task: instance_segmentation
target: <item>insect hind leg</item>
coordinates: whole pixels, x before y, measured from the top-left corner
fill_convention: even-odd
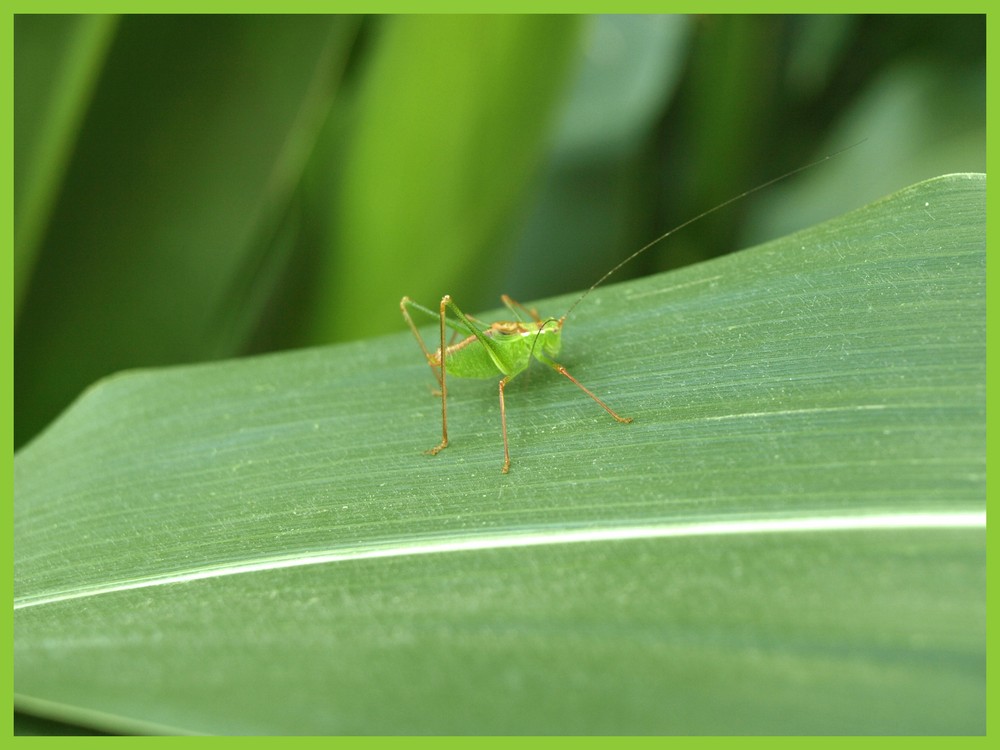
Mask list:
[[[411,306],[433,315],[433,313],[404,296],[401,300],[400,307],[404,318],[424,354],[438,384],[442,407],[442,441],[437,445],[426,452],[434,456],[448,446],[447,421],[447,402],[446,375],[444,351],[445,307],[446,301],[451,299],[447,296],[441,300],[439,319],[441,344],[437,354],[432,354],[426,345],[410,315],[408,309]]]
[[[420,334],[417,327],[409,313],[408,308],[412,306],[433,315],[430,311],[414,302],[408,296],[404,296],[401,300],[400,307],[404,319],[425,356],[425,358],[432,371],[440,389],[442,382],[440,367],[436,362],[441,355],[431,353]]]

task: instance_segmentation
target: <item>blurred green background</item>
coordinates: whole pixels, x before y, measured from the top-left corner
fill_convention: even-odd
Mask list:
[[[835,216],[916,181],[949,172],[985,171],[985,16],[123,16],[19,15],[15,25],[15,446],[30,440],[90,383],[117,370],[199,361],[404,331],[397,303],[405,293],[430,306],[448,292],[469,312],[495,307],[502,291],[524,300],[586,288],[613,264],[663,231],[752,186],[858,141],[865,141],[827,164],[759,193],[683,231],[621,272],[620,278],[695,262]]]

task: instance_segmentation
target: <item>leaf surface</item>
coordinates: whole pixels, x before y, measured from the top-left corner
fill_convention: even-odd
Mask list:
[[[214,364],[127,373],[99,382],[15,458],[15,706],[27,712],[113,731],[257,733],[979,733],[985,732],[985,176],[953,175],[922,183],[850,214],[766,245],[660,276],[597,289],[565,324],[563,364],[634,424],[620,426],[557,374],[533,367],[506,390],[513,469],[504,477],[495,382],[450,381],[449,447],[434,458],[421,453],[439,440],[439,409],[428,368],[408,335]],[[572,297],[538,303],[542,314],[560,315]]]

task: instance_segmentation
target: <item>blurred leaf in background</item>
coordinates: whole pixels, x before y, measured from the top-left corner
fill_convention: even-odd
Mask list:
[[[47,222],[76,140],[80,125],[117,24],[116,16],[94,16],[64,15],[47,17],[45,22],[32,24],[32,17],[18,16],[16,22],[19,33],[28,25],[30,40],[17,45],[19,69],[31,72],[16,89],[15,125],[18,136],[15,152],[15,272],[15,309],[19,303],[32,271],[41,233]]]
[[[985,21],[983,16],[428,17],[292,16],[22,16],[15,22],[16,445],[29,440],[92,381],[123,368],[188,362],[399,331],[397,299],[405,293],[430,305],[447,291],[471,311],[493,306],[501,291],[525,299],[583,288],[644,242],[733,194],[864,137],[866,143],[824,167],[696,225],[626,271],[633,274],[700,260],[834,215],[924,177],[985,169]],[[764,201],[781,201],[782,227],[755,217]]]
[[[15,356],[16,424],[20,442],[38,429],[89,382],[116,369],[220,357],[238,352],[260,316],[261,306],[284,261],[272,240],[278,234],[320,125],[324,121],[358,21],[350,17],[176,16],[127,16],[120,19],[78,133],[68,134],[75,148],[61,184],[49,180],[53,206],[37,251],[19,250],[18,257],[36,256],[16,322]],[[46,70],[21,61],[41,56],[52,26],[66,23],[60,16],[18,16],[15,31],[15,91],[29,93]],[[23,134],[44,125],[19,119],[15,133],[17,151]],[[82,23],[69,33],[82,34],[89,30]]]
[[[423,299],[442,296],[442,287],[459,287],[472,296],[488,285],[481,282],[497,270],[498,237],[509,222],[540,159],[554,109],[561,99],[578,40],[578,19],[560,16],[404,17],[384,26],[361,86],[345,156],[333,192],[331,244],[339,249],[335,265],[321,274],[312,341],[366,337],[399,328],[398,300],[407,293]]]

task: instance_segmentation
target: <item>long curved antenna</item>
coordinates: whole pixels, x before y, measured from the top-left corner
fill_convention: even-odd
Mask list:
[[[559,323],[561,319],[558,319],[551,317],[544,320],[540,320],[538,328],[532,340],[532,344],[529,352],[529,356],[534,356],[534,350],[537,344],[538,339],[549,323]]]
[[[867,139],[862,140],[817,160],[794,169],[745,191],[722,202],[706,210],[676,226],[648,243],[621,261],[604,274],[569,307],[563,318],[569,317],[570,313],[592,292],[616,272],[649,249],[675,233],[711,214],[731,204],[796,174],[809,169],[827,161],[862,143]]]

